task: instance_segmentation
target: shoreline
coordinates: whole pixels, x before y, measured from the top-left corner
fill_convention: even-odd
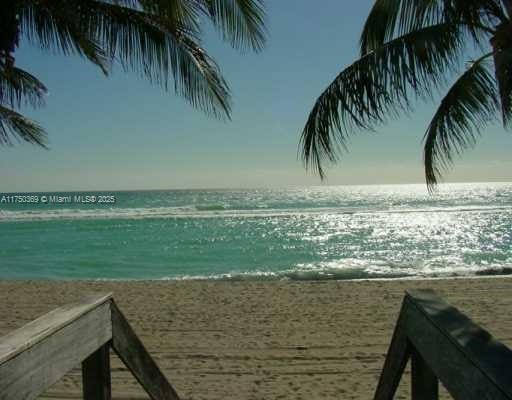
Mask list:
[[[259,399],[263,398],[296,399],[351,399],[372,398],[398,314],[404,290],[408,288],[432,288],[442,297],[492,333],[497,339],[510,346],[512,342],[512,278],[498,276],[472,278],[341,281],[34,281],[0,281],[0,336],[59,306],[78,299],[88,292],[113,292],[115,300],[182,399]],[[113,399],[145,399],[139,386],[116,357],[112,356]],[[81,396],[81,370],[74,370],[47,392],[45,399],[75,399]],[[409,376],[405,375],[396,398],[409,395]]]
[[[245,279],[233,278],[183,278],[179,277],[175,278],[131,278],[99,278],[95,279],[85,278],[81,279],[73,278],[21,278],[17,279],[7,278],[0,278],[0,282],[9,283],[50,283],[54,282],[79,283],[117,283],[128,283],[137,282],[146,283],[167,282],[171,283],[176,282],[183,282],[206,283],[210,282],[229,283],[245,282],[249,283],[253,282],[270,283],[274,282],[279,283],[292,283],[339,282],[382,282],[405,281],[439,281],[481,279],[503,279],[512,278],[512,267],[509,273],[501,274],[479,274],[448,276],[407,276],[399,277],[355,278],[342,279],[338,278],[312,279],[270,278],[266,279],[250,278]]]

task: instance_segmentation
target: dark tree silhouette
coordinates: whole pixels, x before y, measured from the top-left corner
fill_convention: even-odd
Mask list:
[[[426,180],[430,190],[439,181],[444,171],[452,165],[454,156],[473,146],[481,128],[493,120],[501,119],[505,127],[511,124],[512,112],[512,0],[376,0],[363,29],[360,42],[360,58],[338,75],[317,100],[309,116],[301,137],[301,150],[305,163],[324,177],[323,161],[337,162],[341,152],[346,149],[348,135],[360,130],[373,130],[379,125],[411,109],[411,100],[418,98],[424,100],[447,88],[450,78],[458,74],[453,84],[448,88],[427,129],[424,138],[424,163]],[[468,54],[482,53],[467,63]]]
[[[222,118],[230,116],[230,91],[215,62],[201,45],[202,26],[205,21],[210,21],[219,32],[222,38],[236,49],[260,51],[265,41],[265,13],[261,0],[8,0],[0,4],[0,144],[11,144],[15,138],[45,147],[46,133],[41,126],[26,118],[17,111],[22,105],[37,107],[43,105],[47,89],[35,76],[17,67],[15,56],[20,43],[29,43],[53,54],[78,55],[97,65],[106,76],[115,64],[119,64],[123,69],[135,71],[152,82],[173,90],[193,105],[211,115]]]

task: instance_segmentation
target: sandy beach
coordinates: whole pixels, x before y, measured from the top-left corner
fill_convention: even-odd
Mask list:
[[[433,288],[443,297],[493,333],[495,337],[510,346],[512,342],[512,279],[507,278],[465,279],[418,281],[308,282],[0,282],[0,334],[4,334],[57,307],[91,292],[113,292],[116,301],[162,369],[183,399],[368,399],[373,395],[398,313],[404,290],[408,288]],[[112,361],[113,399],[143,399],[148,398],[114,355]],[[81,398],[81,370],[76,369],[48,391],[44,398],[69,399]],[[408,398],[409,381],[407,375],[396,398]]]

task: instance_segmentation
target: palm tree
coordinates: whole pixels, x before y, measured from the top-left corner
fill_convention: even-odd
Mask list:
[[[21,43],[29,43],[53,54],[78,55],[87,59],[108,75],[113,65],[117,63],[125,70],[135,71],[151,82],[173,90],[193,105],[211,115],[222,118],[230,118],[230,91],[215,62],[201,46],[202,23],[208,19],[219,32],[221,37],[236,49],[260,51],[265,42],[264,11],[262,0],[8,0],[0,4],[0,144],[11,145],[14,139],[22,140],[45,147],[46,133],[40,125],[26,118],[17,111],[22,106],[38,107],[43,105],[47,89],[36,77],[16,66],[15,53]]]
[[[446,91],[424,135],[424,166],[427,185],[431,190],[442,176],[443,172],[452,165],[454,156],[475,144],[476,137],[484,126],[499,118],[506,127],[511,124],[512,116],[512,0],[376,0],[365,24],[360,41],[360,58],[340,73],[319,97],[310,113],[301,137],[301,150],[306,166],[311,167],[323,178],[325,174],[323,161],[337,162],[341,152],[346,149],[348,135],[360,130],[374,130],[379,125],[411,109],[413,99],[428,100],[446,89],[451,78],[455,78],[453,84]]]

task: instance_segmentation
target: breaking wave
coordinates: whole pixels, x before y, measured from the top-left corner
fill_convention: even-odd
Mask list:
[[[137,208],[96,208],[92,209],[76,208],[37,210],[26,210],[14,211],[0,210],[0,222],[27,221],[71,220],[120,219],[155,219],[178,218],[256,218],[279,217],[295,217],[316,215],[371,214],[389,214],[471,212],[476,212],[480,213],[500,211],[512,211],[512,206],[490,206],[411,208],[407,209],[400,208],[394,209],[366,210],[358,208],[341,208],[327,207],[292,209],[228,209],[221,205],[208,206]]]
[[[346,260],[342,262],[328,262],[318,265],[299,265],[292,269],[273,272],[263,270],[248,272],[235,272],[207,275],[186,275],[162,278],[162,280],[237,281],[317,281],[340,280],[362,280],[377,279],[448,278],[480,276],[512,275],[512,259],[505,265],[465,265],[461,264],[445,266],[413,266],[403,267],[382,263],[376,263],[365,265],[363,260]]]

